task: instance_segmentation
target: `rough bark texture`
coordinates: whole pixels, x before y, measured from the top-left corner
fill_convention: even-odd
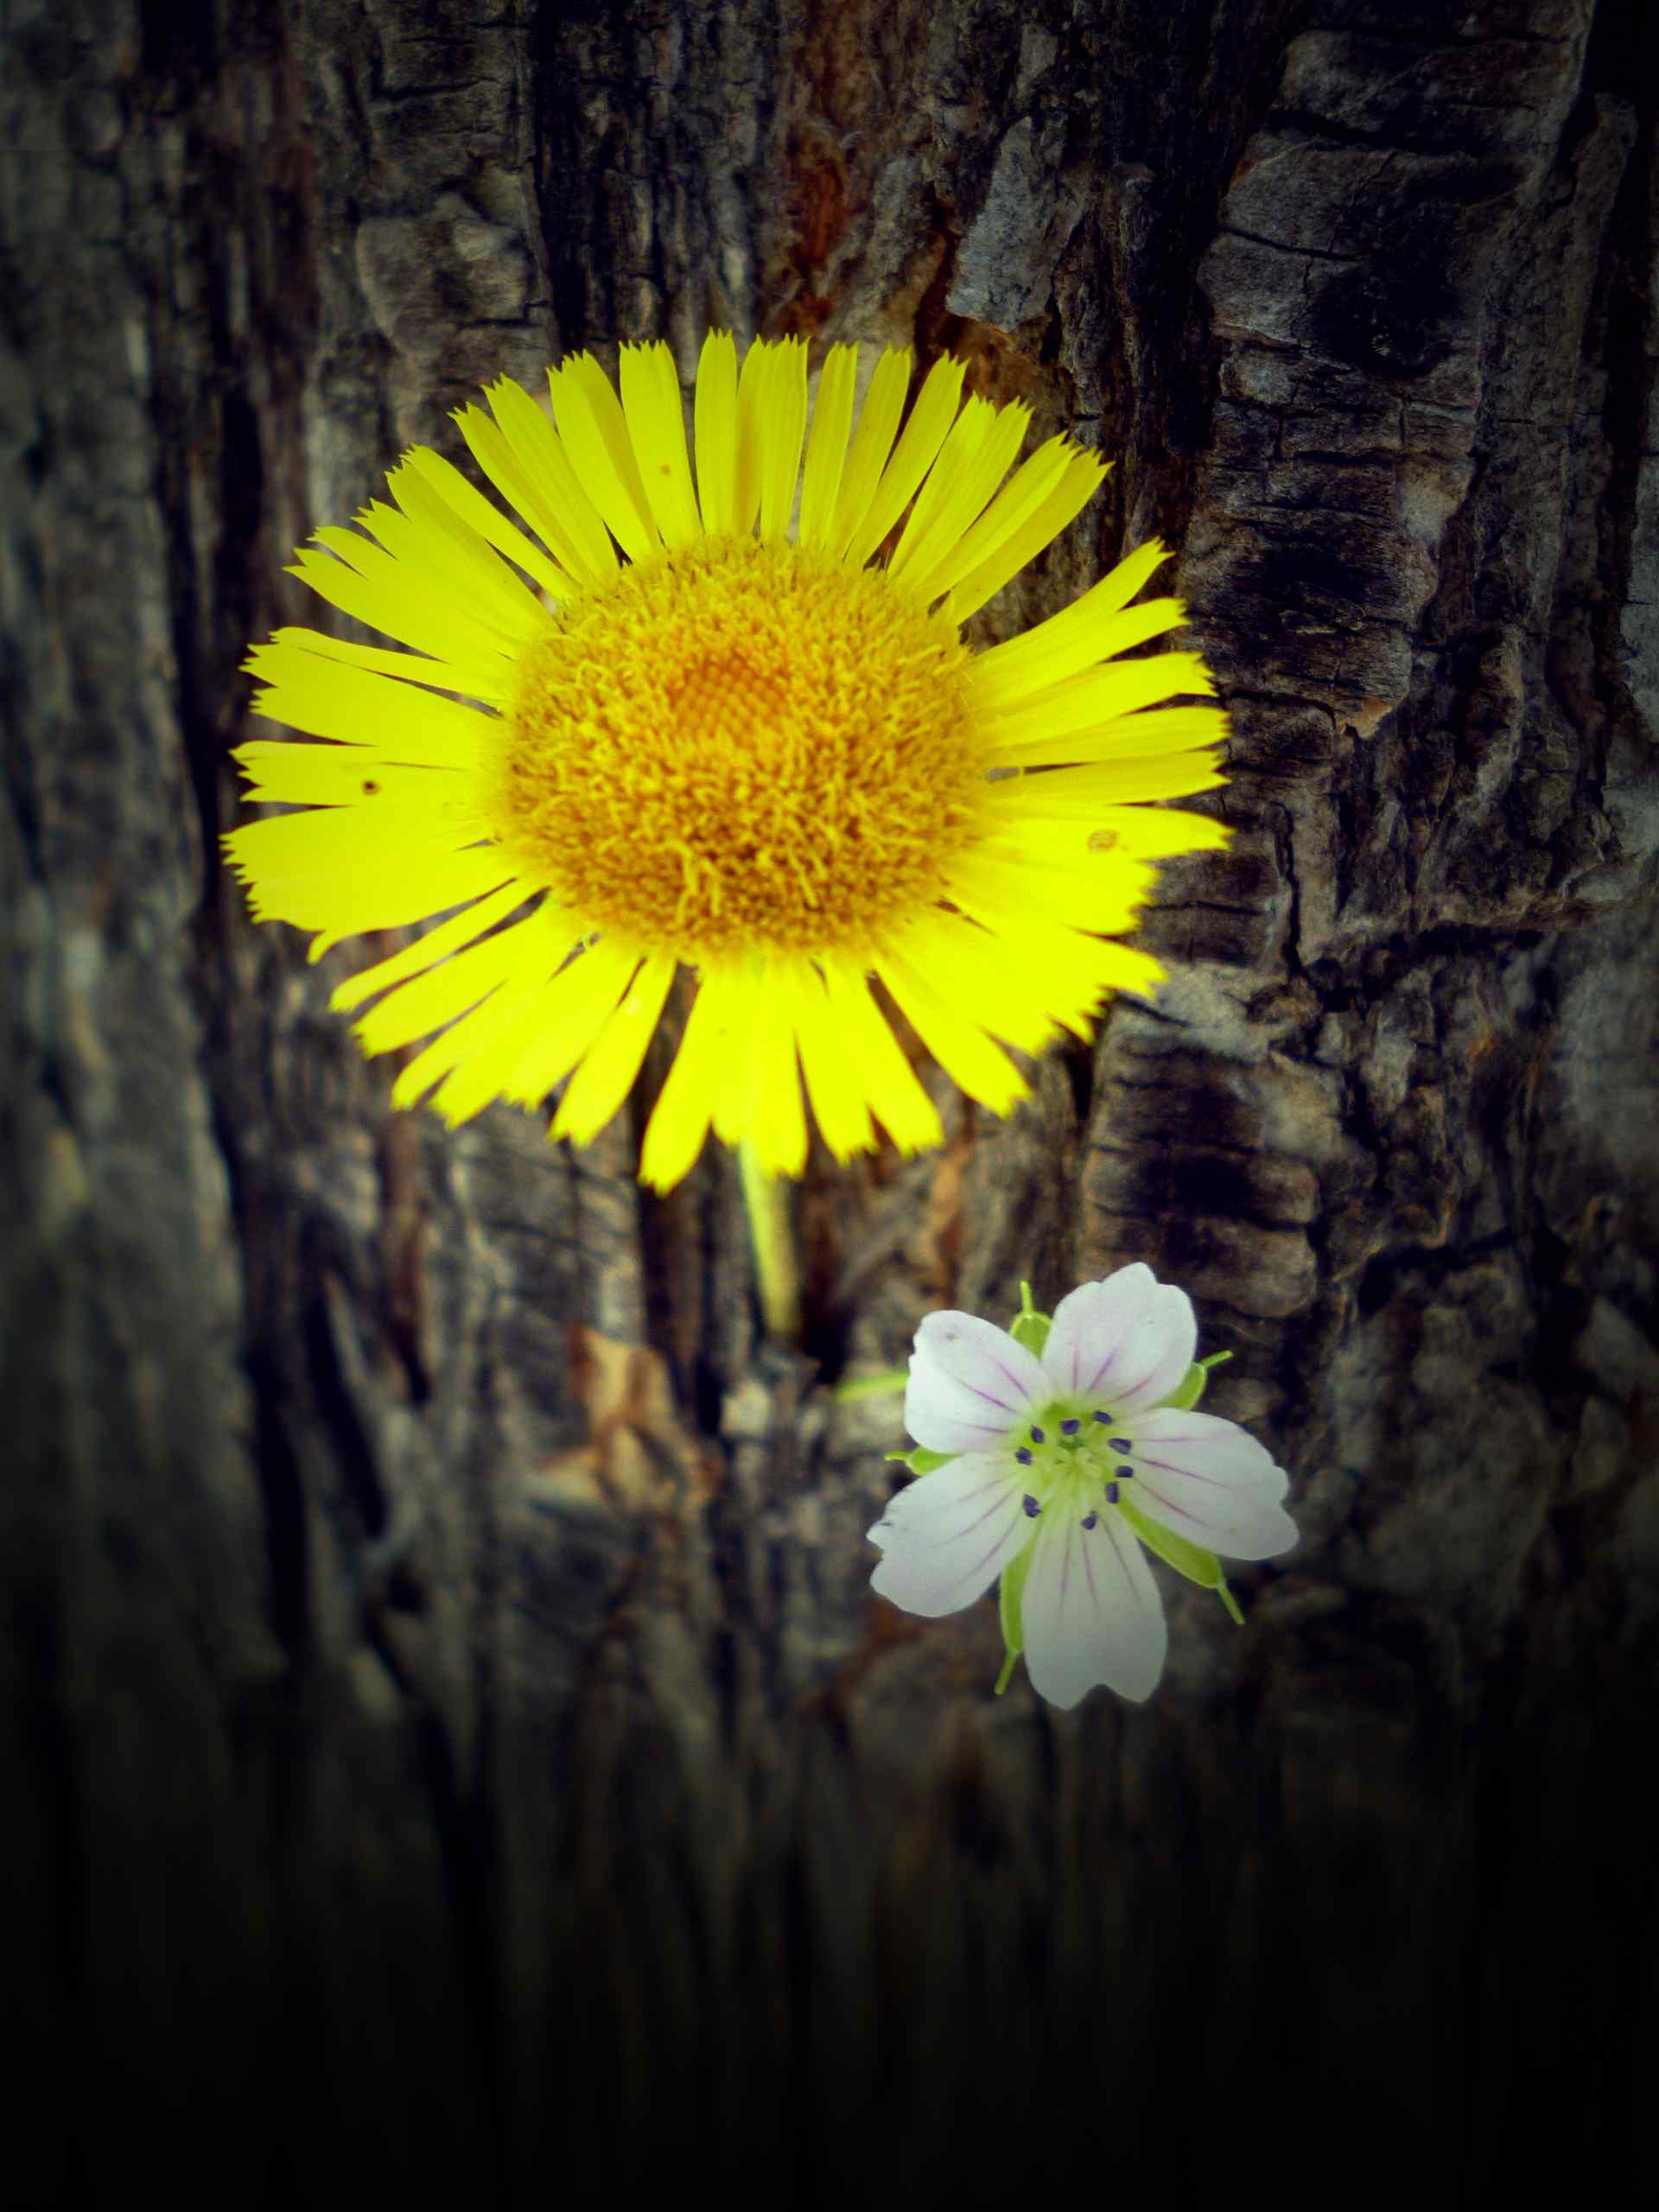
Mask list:
[[[1649,1737],[1659,1630],[1659,435],[1655,41],[1640,0],[852,0],[10,1],[3,97],[3,1164],[4,1992],[29,2045],[20,2113],[67,2086],[84,2120],[8,2153],[20,2205],[108,2204],[141,2179],[259,2209],[464,2189],[467,2202],[543,2204],[715,2179],[746,2202],[1012,2201],[1051,2181],[1215,2203],[1218,2188],[1490,2203],[1571,2159],[1580,2194],[1630,2178],[1659,2045],[1659,1923],[1625,1747]],[[964,351],[976,386],[1117,456],[1107,493],[979,626],[989,638],[1064,601],[1124,543],[1161,531],[1234,715],[1230,849],[1171,869],[1144,936],[1175,970],[1155,1007],[1126,1001],[1001,1124],[937,1085],[950,1141],[932,1157],[811,1170],[799,1203],[810,1294],[805,1357],[758,1348],[733,1163],[713,1154],[664,1202],[634,1185],[637,1122],[575,1156],[505,1108],[460,1131],[389,1110],[385,1067],[364,1064],[295,933],[251,925],[215,845],[233,818],[247,640],[315,612],[281,565],[316,523],[346,518],[411,439],[456,448],[446,410],[503,370],[531,383],[560,348],[664,334],[688,370],[707,322]],[[1249,1628],[1179,1586],[1166,1683],[1146,1708],[994,1698],[995,1605],[926,1624],[873,1600],[864,1533],[890,1490],[899,1402],[835,1402],[836,1379],[899,1361],[930,1306],[1007,1313],[1136,1256],[1190,1287],[1226,1367],[1213,1393],[1292,1469],[1300,1549],[1243,1575]]]

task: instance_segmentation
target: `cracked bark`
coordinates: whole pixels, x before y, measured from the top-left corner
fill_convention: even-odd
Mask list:
[[[708,2175],[804,2204],[884,2185],[970,2202],[1089,2171],[1198,2202],[1233,2170],[1298,2165],[1483,2203],[1571,2158],[1579,2187],[1634,2177],[1638,2085],[1652,2079],[1659,1926],[1630,1819],[1624,1747],[1651,1712],[1659,1549],[1656,1080],[1659,493],[1653,33],[1630,0],[1477,0],[1457,17],[1403,3],[750,0],[576,6],[16,1],[5,70],[3,397],[6,1483],[0,1489],[9,2005],[31,2051],[19,2109],[84,2079],[99,2119],[23,2153],[22,2202],[79,2206],[151,2169],[262,2205],[424,2184],[516,2203]],[[801,1195],[809,1356],[756,1349],[733,1164],[715,1156],[662,1203],[631,1181],[639,1122],[575,1157],[505,1109],[459,1132],[388,1110],[385,1071],[364,1065],[293,934],[251,927],[219,867],[250,639],[313,613],[280,566],[316,523],[346,517],[413,438],[455,449],[446,410],[502,371],[531,382],[559,348],[661,334],[688,365],[705,323],[965,352],[976,386],[1118,456],[1103,498],[986,618],[988,638],[1062,603],[1118,548],[1160,531],[1234,715],[1230,850],[1170,869],[1143,934],[1173,971],[1155,1007],[1125,1002],[1001,1125],[938,1089],[949,1141],[923,1160],[812,1167]],[[1249,1629],[1176,1589],[1169,1677],[1147,1708],[994,1700],[995,1605],[923,1624],[871,1600],[864,1532],[887,1492],[897,1406],[833,1402],[827,1384],[899,1360],[930,1306],[1006,1313],[1135,1256],[1191,1288],[1222,1371],[1216,1408],[1255,1424],[1292,1471],[1300,1548],[1243,1575]]]

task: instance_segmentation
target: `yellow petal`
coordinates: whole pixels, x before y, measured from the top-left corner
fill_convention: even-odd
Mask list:
[[[808,408],[805,341],[794,338],[780,340],[770,349],[770,374],[764,392],[759,426],[761,454],[760,521],[762,539],[777,540],[786,536],[794,503]]]
[[[542,1020],[534,1041],[528,1045],[505,1085],[505,1096],[526,1105],[536,1104],[574,1069],[626,988],[641,962],[639,950],[601,938],[572,957],[543,987],[538,1000]]]
[[[387,763],[356,746],[313,745],[289,740],[255,740],[233,749],[232,756],[250,784],[245,797],[258,803],[339,807],[384,796],[401,811],[435,814],[453,821],[457,807],[467,807],[477,819],[474,782],[447,768]]]
[[[988,766],[1024,771],[1052,754],[1056,765],[1073,766],[1164,753],[1176,756],[1224,743],[1230,726],[1226,710],[1217,706],[1142,709],[1103,722],[1096,728],[1049,741],[1033,738],[1021,746],[992,747]]]
[[[1223,849],[1235,835],[1232,826],[1215,817],[1168,807],[1106,806],[1101,808],[1089,841],[1093,850],[1129,861],[1160,859],[1190,851]]]
[[[616,549],[600,514],[583,488],[550,418],[532,396],[515,381],[504,376],[485,391],[512,459],[531,484],[536,511],[525,510],[569,572],[589,584],[602,584],[618,571]]]
[[[402,682],[460,693],[495,704],[505,699],[511,688],[510,663],[493,653],[470,666],[437,660],[411,652],[366,645],[297,626],[277,628],[268,643],[285,652],[303,652],[323,660],[346,664]],[[256,645],[242,665],[245,671],[258,673],[259,658],[269,647]]]
[[[848,1059],[823,978],[815,967],[801,963],[793,976],[792,1024],[805,1083],[819,1130],[832,1154],[842,1162],[874,1147],[874,1134],[864,1091],[855,1068]]]
[[[886,348],[877,364],[861,409],[838,493],[827,541],[830,550],[842,558],[869,510],[897,434],[914,359],[910,349]]]
[[[891,954],[876,958],[875,971],[933,1058],[963,1090],[1001,1115],[1029,1094],[1029,1084],[1011,1060],[960,1007],[947,1001],[908,961]]]
[[[620,1109],[636,1079],[678,964],[672,954],[654,954],[648,957],[571,1076],[552,1125],[551,1134],[582,1144],[591,1141]]]
[[[697,988],[677,1051],[646,1127],[642,1144],[639,1179],[662,1192],[672,1188],[690,1172],[702,1147],[713,1120],[715,1102],[731,1051],[731,1024],[727,989],[719,973],[705,976]]]
[[[910,502],[940,451],[955,418],[966,366],[964,360],[946,355],[936,362],[925,379],[863,518],[852,534],[844,556],[852,565],[862,565],[869,560]]]
[[[539,960],[558,959],[539,908],[523,919],[502,928],[397,988],[353,1025],[365,1051],[371,1057],[406,1045],[455,1019],[505,982],[525,976]]]
[[[387,483],[398,505],[372,501],[355,518],[398,563],[402,577],[421,576],[466,607],[468,615],[503,645],[514,650],[550,626],[550,615],[520,577],[442,499],[410,460],[389,471]]]
[[[328,550],[304,547],[287,569],[327,601],[371,628],[457,666],[496,669],[501,657],[513,658],[518,645],[474,618],[462,603],[443,594],[441,584],[355,533],[327,528],[317,531],[315,537]],[[481,696],[491,696],[482,683],[468,686]],[[342,549],[349,543],[354,556],[348,563]],[[498,686],[503,679],[493,675],[487,681]]]
[[[577,476],[615,538],[632,561],[644,562],[661,550],[661,539],[643,488],[620,401],[599,363],[588,353],[577,353],[548,372],[558,433]]]
[[[245,664],[263,685],[253,699],[251,711],[306,734],[360,747],[373,759],[435,767],[477,771],[499,728],[494,715],[363,668],[332,660],[274,641],[252,651]]]
[[[1008,810],[1028,817],[1091,819],[1103,803],[1149,802],[1192,794],[1224,785],[1227,779],[1209,752],[1190,752],[1123,757],[1041,771],[999,782],[991,787],[990,804],[997,811]]]
[[[764,435],[765,396],[771,387],[771,346],[767,341],[757,340],[749,346],[742,362],[737,386],[737,416],[733,530],[746,537],[753,529],[760,511],[764,467]]]
[[[817,546],[828,541],[842,481],[855,401],[857,365],[857,346],[839,343],[830,347],[820,372],[806,449],[799,513],[798,543]]]
[[[346,810],[308,810],[302,814],[246,824],[227,834],[222,842],[232,866],[246,887],[250,909],[257,920],[283,920],[301,928],[327,931],[336,938],[422,922],[497,889],[509,880],[512,871],[494,846],[479,845],[454,852],[414,843],[405,836],[391,856],[367,860],[360,825],[355,823],[350,852],[321,850],[316,841],[319,830],[329,816]]]
[[[976,655],[972,667],[977,696],[988,709],[1001,707],[1093,665],[1109,652],[1124,651],[1122,645],[1103,645],[1101,637],[1109,630],[1110,618],[1125,607],[1160,565],[1171,557],[1168,549],[1154,537],[1122,561],[1077,600],[1027,631]]]
[[[246,822],[226,834],[223,842],[237,868],[258,881],[338,874],[342,880],[381,870],[407,874],[433,860],[473,847],[480,834],[469,818],[433,808],[413,812],[385,796],[349,806],[315,806]],[[504,880],[508,870],[503,863],[495,882]]]
[[[735,529],[737,456],[737,362],[734,340],[729,332],[710,330],[704,340],[699,360],[694,402],[694,435],[698,493],[703,529],[710,535],[723,534]]]
[[[1070,1006],[1071,999],[1063,989],[1057,999],[1048,974],[1033,987],[1033,965],[1027,955],[1011,950],[1001,938],[971,924],[962,915],[937,909],[921,917],[906,931],[893,949],[912,970],[927,978],[938,995],[967,1011],[988,1031],[1032,1055],[1039,1055],[1053,1041],[1060,1006]]]
[[[331,1010],[340,1013],[350,1012],[379,992],[414,976],[473,942],[512,912],[525,896],[524,886],[512,880],[486,899],[474,902],[392,955],[344,980],[334,991],[329,1001]]]
[[[499,1098],[506,1099],[514,1073],[529,1046],[539,1039],[544,1017],[544,992],[572,943],[567,933],[556,938],[550,930],[488,1005],[489,1021],[473,1017],[476,1025],[466,1052],[443,1082],[430,1103],[453,1127],[459,1125]]]
[[[1138,602],[1112,617],[1103,619],[1095,633],[1098,660],[1103,663],[1187,623],[1185,604],[1174,595],[1166,595]]]
[[[476,532],[556,601],[562,602],[575,595],[576,586],[573,579],[499,512],[450,462],[429,448],[416,447],[410,450],[409,463],[467,527]]]
[[[1150,883],[1147,872],[1112,866],[1103,855],[1076,848],[1071,855],[1046,850],[1033,841],[1033,849],[1023,849],[1017,840],[1018,823],[1011,822],[997,841],[986,840],[951,861],[945,874],[945,895],[979,918],[992,922],[996,915],[1025,913],[1109,934],[1131,926]]]
[[[1040,747],[1057,758],[1079,758],[1063,749],[1079,734],[1102,731],[1108,723],[1118,725],[1141,709],[1175,696],[1214,694],[1214,682],[1199,654],[1177,652],[1095,666],[1035,693],[987,717],[986,734],[995,746],[1009,750]],[[1145,751],[1150,747],[1130,741],[1125,750]]]
[[[671,548],[685,544],[702,534],[702,524],[694,493],[686,442],[683,397],[672,353],[664,341],[620,346],[620,375],[622,406],[646,497],[664,543]]]
[[[995,493],[1015,457],[1028,425],[1030,410],[1018,402],[996,410],[983,401],[970,398],[923,488],[893,555],[889,570],[924,602],[930,601],[955,580],[947,565],[965,533]]]
[[[715,1101],[714,1127],[728,1144],[750,1143],[763,1173],[798,1176],[804,1166],[807,1135],[790,1012],[791,994],[776,969],[759,969],[734,976],[730,987],[732,1039]]]
[[[1166,972],[1152,955],[1114,939],[1089,936],[1072,927],[1013,911],[998,902],[980,912],[969,906],[965,894],[957,900],[982,926],[984,941],[996,948],[996,958],[1016,971],[1043,976],[1043,1001],[1055,1020],[1082,1039],[1091,1037],[1099,1005],[1111,989],[1132,989],[1148,996]]]
[[[996,422],[998,410],[989,400],[972,394],[962,404],[915,496],[886,568],[888,575],[900,575],[914,558],[918,539],[931,531],[944,507],[958,499]],[[988,488],[977,503],[982,507],[990,494]]]
[[[949,589],[986,563],[1048,502],[1065,479],[1076,450],[1069,439],[1057,435],[1037,448],[1016,470],[963,537],[941,556],[933,582],[933,589]]]
[[[451,416],[483,475],[550,549],[557,563],[575,583],[588,581],[584,564],[575,556],[575,550],[540,483],[515,453],[498,423],[476,405],[468,404],[451,409]]]
[[[951,586],[944,610],[949,619],[960,624],[988,601],[1076,518],[1105,478],[1108,466],[1091,452],[1077,451],[1071,455],[1058,484],[1031,515],[981,564]]]
[[[503,986],[439,1033],[399,1071],[391,1086],[391,1104],[397,1110],[413,1108],[435,1084],[466,1061],[472,1053],[486,1046],[512,1009],[512,1001],[509,988]]]
[[[900,1152],[912,1153],[942,1142],[943,1128],[937,1110],[871,996],[862,976],[850,963],[828,958],[823,968],[833,1048],[842,1053],[870,1108]]]

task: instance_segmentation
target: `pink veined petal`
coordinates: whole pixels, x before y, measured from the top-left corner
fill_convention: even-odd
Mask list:
[[[1022,1494],[1005,1455],[971,1452],[916,1480],[897,1495],[868,1535],[885,1554],[872,1574],[872,1589],[906,1611],[932,1618],[959,1610],[977,1599],[1030,1541],[1032,1525],[1023,1509]]]
[[[955,1453],[982,1450],[1005,1439],[1053,1395],[1052,1382],[1035,1356],[995,1325],[969,1313],[946,1310],[927,1313],[917,1332],[906,1397],[905,1421],[911,1436],[928,1449]]]
[[[1070,1710],[1097,1683],[1136,1703],[1147,1698],[1161,1676],[1168,1636],[1160,1593],[1138,1541],[1118,1513],[1108,1505],[1085,1517],[1055,1503],[1045,1507],[1021,1604],[1026,1660],[1033,1687],[1050,1704]]]
[[[1061,1390],[1128,1412],[1157,1405],[1176,1390],[1192,1362],[1197,1343],[1196,1320],[1189,1298],[1178,1287],[1159,1285],[1150,1268],[1138,1262],[1101,1281],[1080,1285],[1058,1303],[1044,1350],[1043,1363]]]
[[[1220,1555],[1249,1560],[1275,1556],[1294,1546],[1300,1533],[1281,1504],[1288,1478],[1262,1444],[1236,1424],[1201,1412],[1166,1408],[1141,1414],[1134,1421],[1131,1495],[1139,1510],[1177,1534]]]

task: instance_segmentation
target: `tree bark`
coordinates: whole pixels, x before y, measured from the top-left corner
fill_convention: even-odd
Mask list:
[[[711,2183],[747,2202],[1005,2202],[1062,2180],[1195,2203],[1256,2184],[1485,2205],[1570,2166],[1578,2194],[1631,2180],[1659,2044],[1659,1916],[1630,1780],[1659,1656],[1659,618],[1655,16],[1635,0],[11,0],[3,90],[4,1092],[4,2003],[26,2039],[24,2122],[71,2091],[83,2116],[21,2150],[20,2205],[106,2204],[138,2176],[258,2208],[442,2186],[513,2206]],[[247,643],[316,611],[282,565],[317,524],[345,520],[410,441],[459,450],[448,410],[503,371],[531,385],[561,351],[663,335],[688,373],[706,326],[963,353],[974,386],[1116,456],[1105,493],[976,627],[988,640],[1063,604],[1123,547],[1161,532],[1232,715],[1228,849],[1170,867],[1141,936],[1173,970],[1154,1006],[1125,1000],[1000,1123],[934,1076],[945,1147],[839,1169],[816,1148],[799,1199],[808,1330],[798,1357],[759,1341],[734,1160],[715,1150],[665,1199],[634,1182],[639,1114],[579,1154],[505,1107],[458,1131],[402,1113],[326,1001],[353,951],[308,966],[296,932],[251,925],[216,842],[235,820]],[[1008,1314],[1137,1257],[1190,1289],[1222,1370],[1209,1403],[1255,1427],[1292,1473],[1299,1548],[1238,1578],[1249,1624],[1175,1587],[1168,1675],[1147,1707],[989,1695],[1001,1651],[993,1600],[935,1624],[874,1600],[865,1532],[892,1490],[899,1402],[836,1400],[836,1382],[902,1361],[925,1310]]]

